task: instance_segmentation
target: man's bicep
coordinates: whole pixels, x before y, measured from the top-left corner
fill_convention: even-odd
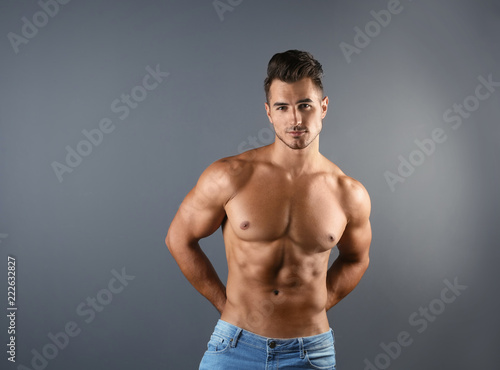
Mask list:
[[[183,239],[187,241],[194,241],[208,236],[215,232],[221,224],[225,216],[225,211],[224,206],[228,191],[227,184],[223,170],[220,165],[214,163],[206,169],[200,177],[196,185],[187,195],[181,204],[177,213],[173,220],[169,230],[169,236]]]
[[[174,220],[177,224],[173,225],[181,230],[188,239],[198,240],[214,233],[220,226],[225,216],[225,211],[222,203],[218,202],[217,198],[214,194],[211,200],[210,195],[201,194],[199,189],[195,187],[189,193],[181,204]]]
[[[365,188],[361,184],[350,194],[351,198],[349,215],[349,219],[343,234],[338,243],[339,254],[348,259],[358,260],[367,258],[372,237],[371,224],[369,219],[371,211],[371,204],[369,196]]]
[[[349,223],[346,227],[343,234],[338,243],[339,254],[344,258],[354,260],[361,260],[367,258],[372,237],[371,226],[369,219],[366,219],[365,221],[359,224],[355,224]]]

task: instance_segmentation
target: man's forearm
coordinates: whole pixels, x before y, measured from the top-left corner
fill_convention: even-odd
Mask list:
[[[345,259],[344,260],[340,255],[334,262],[328,271],[326,280],[327,288],[327,299],[326,310],[329,310],[351,292],[358,284],[368,267],[369,263],[368,257],[362,260],[356,260],[356,261]]]
[[[185,246],[173,245],[170,242],[167,246],[180,268],[182,272],[188,280],[195,288],[199,292],[212,303],[219,312],[222,313],[226,300],[226,289],[208,258],[202,250],[198,243],[194,243]]]

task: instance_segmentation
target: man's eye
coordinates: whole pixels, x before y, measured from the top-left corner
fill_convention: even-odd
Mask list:
[[[283,106],[279,106],[278,108],[277,106],[277,110],[284,110],[287,108]]]
[[[309,108],[312,107],[308,104],[302,104],[301,107],[304,108]]]

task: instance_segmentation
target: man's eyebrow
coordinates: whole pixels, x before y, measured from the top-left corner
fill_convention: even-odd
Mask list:
[[[296,104],[305,103],[312,103],[313,101],[313,100],[309,98],[305,98],[297,101]],[[286,106],[290,104],[283,102],[282,102],[276,102],[272,105],[275,106]]]

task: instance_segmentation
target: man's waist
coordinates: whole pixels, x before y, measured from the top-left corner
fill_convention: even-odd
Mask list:
[[[269,301],[264,304],[245,304],[242,302],[235,303],[228,299],[221,317],[222,320],[253,333],[266,337],[284,338],[301,337],[316,335],[328,331],[329,327],[328,319],[324,308],[320,309],[314,306],[302,306],[287,302],[279,305]]]
[[[318,350],[333,345],[334,341],[333,336],[333,330],[330,328],[323,332],[315,335],[309,336],[287,337],[288,338],[263,336],[230,323],[224,320],[219,319],[213,333],[215,335],[223,337],[231,341],[237,340],[253,346],[264,349],[269,347],[277,351],[296,351],[301,347],[306,350]]]

